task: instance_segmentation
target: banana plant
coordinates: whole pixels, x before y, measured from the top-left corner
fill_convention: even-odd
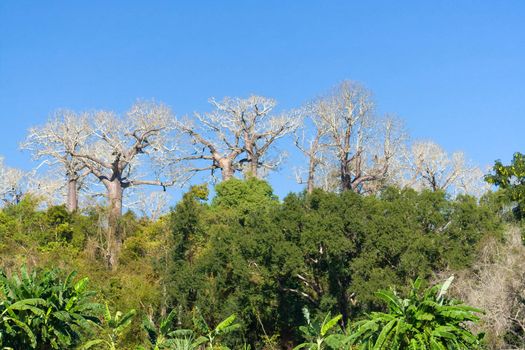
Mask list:
[[[311,319],[310,314],[307,308],[303,308],[303,314],[306,321],[306,325],[298,327],[307,341],[295,347],[294,350],[297,350],[305,348],[310,350],[335,349],[342,349],[346,343],[346,338],[342,332],[338,332],[334,329],[338,324],[342,316],[338,315],[332,318],[329,312],[321,322]]]
[[[59,270],[41,271],[33,270],[30,274],[24,266],[19,273],[9,277],[4,273],[0,271],[0,286],[2,293],[2,305],[12,305],[5,317],[2,326],[2,342],[4,346],[16,348],[36,348],[55,349],[74,348],[81,344],[83,338],[99,321],[97,315],[100,308],[99,304],[92,302],[94,292],[87,290],[88,279],[84,278],[74,283],[76,272],[72,272],[63,281]],[[9,326],[9,322],[15,322],[21,330],[13,332]],[[13,309],[13,305],[20,306]]]
[[[35,348],[37,344],[37,338],[27,323],[20,319],[18,312],[28,312],[33,314],[36,316],[43,316],[46,312],[38,306],[45,304],[45,300],[37,298],[20,300],[10,305],[7,300],[2,300],[0,303],[0,317],[1,321],[0,326],[0,346],[14,342],[6,341],[6,338],[11,337],[19,337],[19,345],[25,343],[32,348]]]
[[[136,313],[137,312],[133,309],[125,314],[119,311],[112,315],[107,303],[106,303],[103,317],[105,329],[103,331],[106,337],[92,340],[84,344],[81,349],[86,350],[96,346],[104,346],[108,350],[117,350],[117,345],[119,340],[131,323]]]
[[[150,349],[155,350],[172,349],[183,350],[206,349],[226,350],[228,347],[217,345],[218,339],[232,332],[241,326],[235,323],[235,315],[232,315],[220,323],[213,329],[207,324],[198,310],[194,314],[193,319],[195,330],[185,329],[174,329],[174,321],[176,314],[174,309],[163,319],[157,325],[149,319],[145,319],[143,323],[143,328],[147,331],[149,345],[146,347],[139,347],[138,350],[143,350]]]
[[[438,285],[421,292],[422,281],[418,278],[412,285],[412,289],[407,298],[400,297],[394,290],[386,290],[380,291],[375,294],[387,304],[387,312],[372,312],[368,319],[356,323],[353,327],[353,332],[349,339],[349,343],[356,345],[359,349],[386,350],[410,349],[415,350],[443,350],[447,349],[466,350],[479,349],[483,334],[475,335],[467,327],[468,322],[476,323],[479,319],[477,315],[481,310],[465,305],[458,301],[452,299],[448,299],[446,295],[454,277],[450,277],[442,286]]]
[[[170,349],[174,349],[176,344],[180,343],[179,345],[185,346],[184,343],[190,341],[187,339],[192,339],[192,331],[190,330],[174,329],[174,321],[176,313],[174,308],[167,316],[159,321],[157,326],[150,318],[145,318],[142,325],[147,334],[148,343],[148,347],[139,347],[138,350],[143,350],[150,349],[155,350]]]
[[[230,349],[228,347],[218,344],[219,339],[223,337],[240,328],[240,324],[235,323],[236,315],[232,314],[221,322],[214,328],[210,327],[205,321],[200,313],[197,308],[193,318],[195,329],[203,334],[197,338],[194,345],[199,346],[205,346],[206,349],[226,350]]]

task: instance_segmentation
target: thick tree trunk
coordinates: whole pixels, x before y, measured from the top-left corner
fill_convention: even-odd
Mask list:
[[[107,264],[110,269],[115,270],[118,264],[118,259],[122,244],[123,239],[120,225],[120,221],[122,214],[122,198],[123,191],[122,186],[119,180],[115,179],[106,185],[108,193],[109,208],[108,215],[107,248]]]
[[[76,178],[71,178],[68,180],[67,189],[67,208],[68,212],[72,213],[78,209],[78,182]]]
[[[233,177],[234,173],[233,165],[231,160],[226,158],[222,158],[219,162],[219,164],[221,168],[222,181],[225,181],[230,179]]]
[[[246,174],[245,173],[245,177],[256,177],[257,179],[258,171],[259,159],[257,154],[254,149],[254,143],[247,137],[245,137],[245,149],[247,156],[248,164],[248,170]]]
[[[258,157],[252,156],[249,163],[249,173],[248,175],[253,177],[258,178],[259,161]]]

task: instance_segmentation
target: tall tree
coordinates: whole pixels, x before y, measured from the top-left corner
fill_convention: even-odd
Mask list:
[[[367,183],[379,181],[386,178],[397,147],[402,139],[400,134],[393,132],[395,123],[388,117],[385,122],[381,122],[374,114],[374,105],[369,91],[357,83],[350,81],[344,81],[329,94],[317,101],[316,112],[328,135],[329,141],[329,148],[338,166],[341,190],[351,190],[357,192],[367,192]]]
[[[317,109],[319,105],[315,104],[310,104],[302,110],[306,115],[306,119],[301,128],[296,131],[294,137],[295,145],[307,159],[306,180],[306,185],[307,193],[311,194],[316,186],[316,174],[318,171],[319,166],[325,165],[326,161],[325,161],[328,145],[327,135],[328,137],[327,129],[320,118]],[[296,176],[299,183],[305,183],[300,173]],[[311,126],[305,121],[310,121]]]
[[[163,105],[150,102],[135,103],[124,117],[118,117],[115,113],[103,111],[97,112],[91,117],[90,136],[80,148],[71,152],[72,156],[81,161],[84,165],[105,187],[109,204],[107,242],[108,246],[106,254],[108,266],[115,269],[123,238],[118,226],[119,220],[122,214],[123,191],[133,186],[146,185],[154,185],[164,187],[174,185],[179,179],[177,169],[165,166],[169,163],[169,158],[175,149],[174,145],[169,145],[171,138],[170,133],[175,127],[173,117],[169,108]],[[141,159],[151,162],[148,170],[155,169],[155,179],[144,180],[138,172]]]
[[[88,123],[86,113],[78,114],[69,110],[60,110],[55,112],[54,116],[44,126],[31,128],[25,141],[21,144],[21,148],[31,151],[35,159],[40,160],[59,171],[64,173],[66,179],[67,197],[67,208],[70,213],[78,209],[78,192],[82,185],[83,179],[88,175],[89,171],[84,162],[79,159],[72,156],[86,141],[90,133],[90,129]]]
[[[300,121],[299,114],[292,112],[276,115],[272,113],[276,104],[275,100],[259,96],[251,96],[245,99],[239,98],[225,98],[221,101],[209,99],[214,108],[213,112],[195,115],[200,124],[196,126],[189,122],[179,123],[179,128],[192,138],[194,144],[200,145],[200,150],[183,158],[187,160],[206,160],[211,162],[209,166],[192,168],[195,170],[210,170],[221,169],[222,180],[228,180],[234,175],[235,171],[242,169],[253,176],[258,177],[262,176],[260,169],[270,170],[276,167],[283,156],[283,152],[278,152],[272,160],[271,155],[271,148],[277,140],[292,132],[296,129]],[[242,154],[246,156],[242,159],[238,159]]]
[[[216,169],[221,170],[221,176],[223,181],[227,180],[233,177],[235,172],[240,169],[238,161],[238,157],[242,154],[243,150],[241,142],[241,134],[237,124],[231,115],[234,112],[225,112],[220,109],[218,104],[214,99],[210,99],[210,103],[216,108],[211,112],[202,114],[195,112],[195,118],[197,122],[187,119],[178,123],[178,127],[182,132],[190,137],[191,143],[194,147],[191,153],[182,157],[185,161],[193,161],[204,160],[207,164],[204,166],[191,166],[189,171],[205,171],[210,170],[213,176]]]

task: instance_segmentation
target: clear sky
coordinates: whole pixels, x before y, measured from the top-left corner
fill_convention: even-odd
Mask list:
[[[245,96],[253,93],[274,97],[282,108],[292,108],[324,92],[343,79],[358,80],[372,90],[380,112],[394,113],[404,119],[412,138],[433,139],[450,151],[464,150],[469,158],[482,165],[489,164],[498,158],[508,161],[514,151],[525,151],[525,1],[291,1],[69,1],[0,0],[0,154],[4,156],[8,165],[29,169],[32,165],[29,156],[20,152],[17,147],[30,126],[44,123],[50,112],[62,106],[78,110],[106,108],[122,112],[138,98],[155,99],[171,106],[178,115],[208,110],[208,97]],[[270,178],[278,194],[301,189],[294,182],[289,165]]]

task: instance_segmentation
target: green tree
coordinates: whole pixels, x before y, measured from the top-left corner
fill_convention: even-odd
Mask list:
[[[485,177],[486,181],[491,184],[495,185],[505,190],[509,198],[513,201],[517,201],[520,209],[520,216],[523,216],[525,212],[525,155],[521,153],[517,152],[514,155],[510,165],[503,165],[501,161],[498,159],[493,167],[493,172]]]

